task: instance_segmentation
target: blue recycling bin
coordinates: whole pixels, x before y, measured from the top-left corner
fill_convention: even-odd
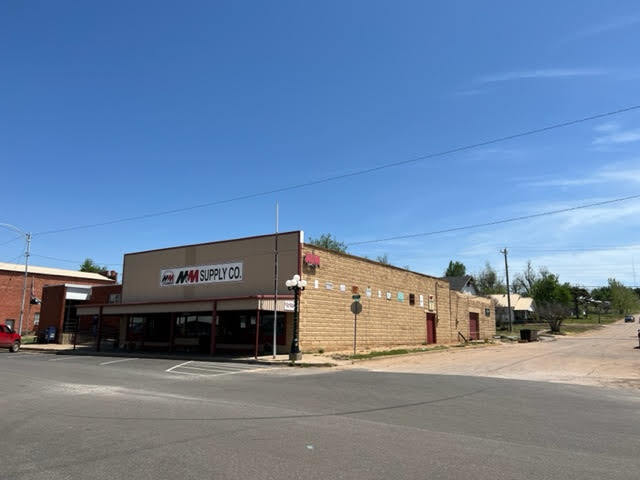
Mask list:
[[[56,336],[56,327],[52,326],[48,326],[45,331],[45,335],[44,339],[46,343],[55,342]]]

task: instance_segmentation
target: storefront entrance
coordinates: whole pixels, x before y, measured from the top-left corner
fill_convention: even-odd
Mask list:
[[[273,325],[274,311],[240,310],[238,311],[221,311],[216,314],[214,338],[212,343],[212,314],[207,312],[171,313],[130,315],[127,320],[125,348],[130,351],[146,351],[209,354],[213,348],[216,354],[234,354],[245,355],[254,353],[257,349],[258,354],[273,352]],[[276,340],[280,351],[286,347],[286,314],[278,311],[276,327]]]

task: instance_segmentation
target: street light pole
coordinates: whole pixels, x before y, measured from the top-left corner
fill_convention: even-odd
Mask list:
[[[294,362],[302,358],[299,348],[298,332],[299,314],[299,298],[300,292],[304,290],[307,284],[306,280],[302,280],[298,274],[295,274],[292,279],[286,281],[287,288],[294,291],[294,310],[293,333],[292,343],[289,356],[290,360]]]
[[[28,269],[28,263],[30,254],[31,234],[23,231],[19,228],[13,225],[5,223],[0,223],[0,226],[17,232],[18,233],[25,236],[26,243],[25,258],[25,264],[23,286],[21,304],[19,322],[18,334],[22,334],[25,301],[27,285]]]

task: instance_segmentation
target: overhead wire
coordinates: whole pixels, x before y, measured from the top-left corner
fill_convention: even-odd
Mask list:
[[[0,243],[0,246],[3,246],[8,244],[14,242],[19,239],[23,239],[26,238],[22,235],[19,235],[9,240],[2,243]]]
[[[567,208],[546,211],[533,214],[512,217],[493,221],[467,225],[432,231],[412,234],[399,235],[375,239],[351,242],[347,242],[347,246],[354,246],[398,240],[415,238],[455,232],[466,230],[515,222],[563,213],[626,201],[640,198],[640,194],[634,195],[585,204]]]
[[[503,142],[591,121],[605,118],[640,109],[640,105],[633,105],[628,107],[541,127],[491,139],[418,156],[403,160],[381,164],[377,166],[365,168],[351,172],[272,189],[189,206],[127,217],[106,221],[79,225],[37,232],[32,235],[39,236],[73,231],[110,225],[178,213],[245,200],[308,187],[335,181],[341,179],[350,178],[376,172],[387,169],[462,152]]]

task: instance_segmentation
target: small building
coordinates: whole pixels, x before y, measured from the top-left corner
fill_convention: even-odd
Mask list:
[[[29,265],[27,273],[27,283],[22,330],[22,334],[36,331],[40,321],[41,309],[41,301],[43,297],[43,289],[45,285],[56,285],[68,283],[80,283],[86,285],[107,285],[115,283],[116,273],[110,272],[111,277],[95,273]],[[24,264],[0,263],[0,322],[11,326],[17,331],[19,327],[19,322],[24,286]]]
[[[122,285],[118,284],[102,285],[94,285],[65,283],[56,285],[47,285],[43,288],[41,313],[38,334],[40,341],[44,340],[44,335],[48,328],[52,327],[56,330],[53,342],[67,344],[94,344],[97,332],[97,322],[94,317],[78,316],[77,307],[83,305],[120,303]],[[104,338],[110,338],[114,332],[119,332],[120,324],[120,317],[108,317],[103,324]]]
[[[477,291],[475,285],[475,281],[471,275],[465,275],[461,276],[448,276],[441,278],[449,283],[451,289],[459,292],[473,295],[477,295]]]
[[[462,339],[486,339],[495,334],[495,319],[492,303],[489,299],[456,292],[443,279],[306,244],[301,231],[158,249],[125,254],[120,303],[85,304],[77,306],[77,317],[95,318],[100,346],[103,327],[109,319],[119,318],[119,330],[113,347],[146,350],[250,353],[271,352],[275,322],[277,351],[288,353],[293,335],[294,296],[284,283],[296,273],[308,282],[299,300],[299,343],[302,351],[332,351],[352,348],[354,339],[354,316],[350,309],[354,295],[360,295],[362,311],[358,316],[356,337],[358,347],[367,349],[390,346],[456,342]],[[279,269],[277,302],[274,293],[274,253],[277,240]]]
[[[525,297],[518,294],[511,294],[510,297],[514,323],[526,323],[534,320],[535,308],[535,303],[532,297]],[[505,324],[509,322],[508,307],[508,300],[506,294],[494,294],[489,296],[496,304],[495,308],[496,320],[498,324]]]

